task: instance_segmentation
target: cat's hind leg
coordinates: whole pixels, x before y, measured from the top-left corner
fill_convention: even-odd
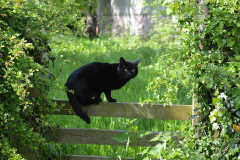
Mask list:
[[[102,100],[99,95],[99,97],[98,97],[93,98],[95,99],[85,98],[87,97],[84,98],[80,97],[82,98],[78,98],[78,102],[83,105],[98,104],[103,101]]]
[[[96,102],[100,102],[98,103],[102,102],[102,100],[100,96],[101,94],[95,97]]]

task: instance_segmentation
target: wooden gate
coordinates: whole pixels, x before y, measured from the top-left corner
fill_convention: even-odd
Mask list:
[[[114,117],[136,118],[153,119],[158,119],[181,120],[189,120],[189,114],[192,115],[194,114],[194,109],[197,104],[193,102],[193,105],[179,105],[165,106],[161,104],[145,104],[141,105],[136,103],[116,103],[102,102],[102,103],[95,105],[82,106],[84,112],[91,116]],[[118,145],[125,146],[127,143],[121,143],[113,139],[112,138],[126,131],[123,130],[117,130],[95,129],[67,128],[55,128],[52,133],[48,133],[46,136],[47,141],[53,141],[57,143],[63,143],[86,144],[91,144],[114,145]],[[161,132],[152,132],[152,134],[147,135],[141,138],[135,138],[136,146],[155,146],[158,142],[148,142],[153,138]],[[57,105],[65,105],[61,111],[53,113],[59,115],[75,115],[75,113],[72,109],[70,104],[68,100],[51,100],[57,103]],[[102,160],[108,157],[96,156],[92,156],[75,155],[62,158],[64,160]],[[179,139],[176,135],[174,138],[178,142]],[[134,158],[127,158],[127,160],[134,160]],[[171,134],[180,134],[175,132],[171,132]],[[129,145],[131,146],[134,144],[130,143]],[[194,124],[194,121],[191,122]]]

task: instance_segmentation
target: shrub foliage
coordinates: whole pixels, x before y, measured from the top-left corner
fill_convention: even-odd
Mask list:
[[[71,1],[64,1],[64,8],[56,8],[54,3],[35,0],[33,1],[24,0],[14,1],[4,0],[0,2],[0,77],[0,157],[4,159],[22,159],[22,155],[20,153],[22,146],[29,146],[31,150],[35,151],[39,148],[40,144],[44,144],[45,140],[42,135],[47,131],[50,125],[45,121],[48,117],[47,114],[51,113],[57,109],[55,105],[48,105],[51,104],[49,93],[51,93],[51,88],[57,87],[52,81],[54,78],[48,70],[48,64],[49,60],[54,60],[55,57],[49,46],[49,41],[52,33],[64,32],[65,25],[72,19],[66,14],[72,3]]]
[[[240,154],[240,150],[239,146],[240,142],[240,83],[239,75],[240,59],[240,23],[239,21],[240,5],[239,1],[233,0],[216,0],[194,1],[184,0],[182,1],[174,0],[161,1],[161,5],[168,7],[165,12],[167,14],[177,15],[178,19],[178,26],[181,28],[182,34],[180,45],[178,52],[171,53],[165,61],[166,63],[161,79],[155,79],[153,90],[158,85],[166,85],[165,99],[173,101],[180,88],[190,86],[193,88],[190,94],[194,94],[198,102],[198,106],[195,110],[196,114],[190,118],[198,118],[198,122],[195,126],[195,130],[196,136],[189,135],[185,135],[182,144],[182,149],[172,150],[171,158],[191,158],[196,159],[200,158],[205,159],[237,159]],[[167,72],[177,68],[181,71],[179,74],[169,77]],[[152,6],[159,5],[158,1],[152,0]],[[208,13],[204,15],[203,8],[208,9]]]

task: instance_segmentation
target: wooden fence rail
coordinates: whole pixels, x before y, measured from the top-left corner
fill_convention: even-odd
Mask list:
[[[188,113],[192,114],[192,105],[179,105],[165,106],[161,104],[143,104],[143,105],[136,103],[123,103],[117,102],[115,103],[103,102],[101,103],[96,105],[92,105],[82,106],[83,109],[85,113],[86,113],[90,116],[112,117],[138,118],[151,119],[159,119],[180,120],[189,120],[189,116]],[[57,105],[61,105],[63,104],[65,105],[63,109],[59,112],[55,112],[54,114],[61,115],[75,115],[75,112],[73,111],[69,101],[65,100],[53,100],[53,102],[57,102]]]
[[[84,112],[91,116],[114,117],[136,118],[153,119],[158,119],[181,120],[189,120],[189,115],[194,114],[194,109],[196,105],[193,101],[193,105],[179,105],[165,106],[161,104],[145,104],[141,105],[136,103],[116,103],[102,102],[101,104],[95,105],[82,106]],[[124,132],[123,130],[117,130],[95,129],[90,129],[68,128],[55,128],[52,133],[46,134],[47,141],[53,141],[57,143],[63,143],[86,144],[92,144],[115,145],[126,145],[126,143],[121,143],[113,139],[112,138]],[[75,115],[75,113],[72,109],[69,101],[65,100],[51,100],[57,103],[57,105],[64,105],[61,111],[53,113],[59,115]],[[136,138],[136,146],[155,146],[158,142],[148,142],[153,138],[161,132],[151,132],[152,134],[147,135],[141,138]],[[94,156],[72,155],[74,156],[68,156],[63,158],[63,160],[102,160],[108,157]],[[180,140],[177,135],[173,137],[177,142]],[[176,135],[180,133],[175,132],[171,132],[172,135]],[[126,160],[132,160],[135,158],[129,158]],[[129,145],[133,145],[131,142]]]

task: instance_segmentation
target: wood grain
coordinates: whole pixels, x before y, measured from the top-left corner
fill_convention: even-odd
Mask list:
[[[57,143],[63,143],[84,144],[96,144],[111,145],[115,145],[126,146],[126,143],[121,143],[113,139],[112,138],[120,134],[126,132],[122,130],[115,130],[95,129],[90,129],[70,128],[54,128],[53,133],[49,133],[45,136],[48,141],[53,141]],[[141,138],[136,138],[136,146],[152,146],[152,147],[161,142],[159,141],[149,142],[153,137],[157,136],[160,132],[151,132],[151,134],[144,136]],[[176,136],[172,138],[175,139],[177,144],[180,139]],[[173,132],[170,134],[175,135],[173,134],[177,135],[180,133],[176,132]],[[133,146],[133,142],[130,142],[129,146]],[[133,132],[130,134],[134,134]],[[132,139],[129,140],[132,141]]]
[[[104,160],[109,157],[103,156],[92,156],[78,155],[74,155],[72,156],[67,156],[63,158],[60,159],[63,160]],[[126,160],[135,160],[135,158],[120,158],[123,160],[123,159]],[[112,158],[112,160],[117,160],[116,158]],[[153,159],[156,160],[160,160],[158,159]]]
[[[162,104],[143,104],[143,106],[137,103],[127,103],[115,102],[117,103],[102,102],[102,103],[94,105],[89,105],[85,106],[81,105],[85,113],[90,116],[114,117],[136,118],[153,119],[160,119],[181,120],[189,120],[189,116],[188,113],[191,114],[192,112],[192,105],[179,105],[165,106]],[[68,100],[52,100],[52,101],[57,103],[57,105],[64,105],[64,107],[59,112],[55,112],[54,114],[63,115],[75,115],[75,112],[73,111],[71,106]]]

